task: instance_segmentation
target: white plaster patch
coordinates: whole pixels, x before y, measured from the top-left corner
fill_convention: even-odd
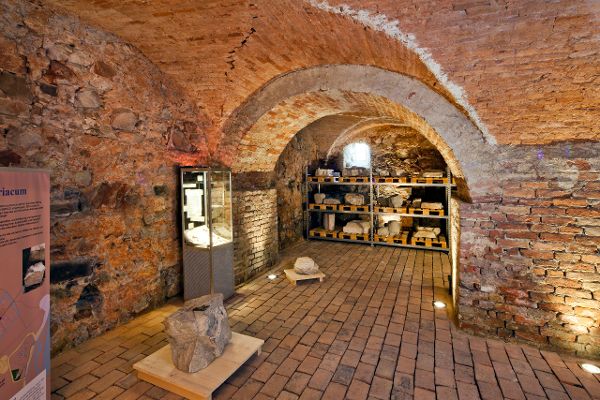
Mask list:
[[[480,292],[491,293],[496,291],[496,287],[491,285],[482,285],[480,289],[482,291]]]
[[[383,14],[373,14],[369,11],[365,10],[355,10],[347,5],[331,6],[327,1],[309,0],[304,1],[318,9],[335,14],[349,17],[356,21],[377,31],[382,32],[391,38],[397,40],[416,53],[422,61],[429,69],[444,87],[455,97],[457,102],[466,110],[469,116],[482,133],[485,141],[490,144],[494,145],[497,143],[495,137],[491,134],[478,115],[474,107],[468,103],[467,96],[463,88],[451,81],[443,70],[440,64],[434,60],[429,50],[420,46],[419,45],[414,34],[404,32],[400,29],[398,20],[390,20]]]

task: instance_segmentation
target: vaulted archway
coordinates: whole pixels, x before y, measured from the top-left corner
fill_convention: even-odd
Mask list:
[[[324,116],[336,114],[349,114],[369,118],[392,118],[417,130],[438,147],[456,176],[464,178],[471,191],[477,188],[480,182],[488,182],[493,173],[493,156],[496,146],[485,139],[484,135],[460,109],[426,85],[411,77],[370,66],[356,65],[326,65],[292,72],[274,79],[244,102],[224,125],[224,139],[218,151],[223,160],[237,172],[259,171],[266,172],[272,170],[281,151],[297,131]]]
[[[471,191],[490,192],[489,180],[493,173],[495,144],[489,143],[483,134],[461,109],[417,79],[371,66],[355,65],[326,65],[292,72],[274,79],[245,101],[224,125],[224,139],[218,150],[218,156],[232,167],[234,173],[241,177],[238,181],[248,181],[248,177],[259,181],[258,189],[237,191],[238,201],[245,208],[237,211],[237,268],[245,272],[239,279],[246,279],[269,265],[269,259],[277,259],[277,193],[273,185],[275,167],[282,152],[297,132],[323,118],[335,116],[346,123],[339,136],[349,135],[380,125],[405,126],[419,133],[436,147],[458,181],[460,198],[469,200]],[[459,247],[456,243],[451,246],[455,294],[458,287],[458,273]],[[263,215],[261,220],[247,226],[243,222],[247,213]],[[451,222],[455,243],[460,235],[460,224],[457,220]],[[251,206],[250,198],[261,198],[261,205]],[[263,235],[257,239],[253,230],[260,225]],[[458,219],[459,207],[457,203],[452,205]],[[336,137],[329,144],[334,148]],[[253,265],[258,258],[259,266]],[[265,231],[264,226],[272,227]]]

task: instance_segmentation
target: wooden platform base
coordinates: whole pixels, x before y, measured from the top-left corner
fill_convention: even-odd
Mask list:
[[[340,232],[339,231],[338,238],[343,239],[349,240],[364,241],[369,241],[370,239],[369,234],[367,233],[362,234],[350,233]]]
[[[254,354],[260,354],[264,341],[253,337],[232,332],[232,339],[221,356],[216,359],[207,367],[195,373],[188,373],[178,370],[172,363],[170,344],[165,346],[154,353],[133,365],[140,379],[192,400],[212,400],[212,393],[246,362]]]
[[[443,248],[447,248],[447,243],[445,237],[441,234],[438,239],[422,238],[411,238],[411,244],[413,245],[417,245],[431,247]]]
[[[321,283],[323,280],[326,276],[324,273],[320,272],[316,274],[304,275],[296,273],[293,269],[288,269],[284,270],[284,274],[285,273],[287,278],[296,286],[298,281],[313,280],[318,279]]]
[[[337,230],[332,231],[326,230],[323,228],[314,228],[309,231],[309,236],[319,237],[336,238],[337,238],[339,231]]]

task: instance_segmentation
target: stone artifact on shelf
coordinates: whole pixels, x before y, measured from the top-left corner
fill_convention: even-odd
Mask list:
[[[422,177],[427,178],[440,178],[444,177],[444,171],[438,170],[431,170],[429,171],[425,171],[422,173]]]
[[[420,208],[425,209],[435,210],[439,210],[443,209],[443,204],[440,202],[422,202]]]
[[[421,208],[422,200],[421,198],[416,198],[412,200],[411,205],[414,208]]]
[[[369,233],[370,229],[370,221],[355,220],[347,223],[343,228],[343,232],[345,233],[356,234],[360,234]]]
[[[185,372],[193,373],[207,367],[213,360],[221,355],[232,336],[226,311],[223,305],[223,294],[217,293],[186,301],[183,307],[165,319],[163,323],[170,343],[173,363],[179,369]]]
[[[295,260],[294,266],[294,271],[299,274],[304,275],[311,275],[315,274],[319,272],[319,266],[315,263],[313,259],[309,257],[300,257]]]
[[[371,224],[370,220],[363,220],[361,221],[356,221],[362,226],[363,230],[363,233],[369,233],[371,228]]]
[[[351,167],[349,168],[344,168],[342,172],[343,177],[344,176],[369,176],[369,169],[362,167]]]
[[[316,173],[315,171],[315,176],[333,176],[334,174],[334,170],[332,169],[325,169],[317,168]]]
[[[363,229],[361,225],[354,221],[350,221],[343,227],[343,231],[344,233],[355,234],[361,234],[363,233]]]
[[[389,201],[392,207],[397,208],[403,207],[402,206],[404,202],[404,197],[399,195],[397,195],[389,198]]]
[[[390,235],[395,235],[393,236],[399,235],[402,229],[402,225],[401,225],[400,221],[390,221],[388,224],[388,230]]]
[[[377,231],[377,234],[381,236],[386,236],[390,235],[389,230],[390,229],[386,226],[382,226],[384,227],[380,227]]]
[[[331,231],[335,230],[335,214],[329,213],[323,215],[324,230],[325,229]]]
[[[348,193],[344,195],[344,200],[346,204],[356,205],[360,206],[365,204],[365,197],[363,194],[357,193]]]
[[[337,205],[341,204],[340,200],[335,198],[326,198],[323,200],[323,204],[336,205]]]
[[[402,177],[407,175],[407,171],[405,169],[401,168],[395,168],[394,171],[394,176],[398,177]]]
[[[322,193],[315,193],[314,196],[314,202],[317,204],[323,204],[324,199],[326,198],[326,194]]]
[[[37,262],[29,267],[24,278],[24,286],[29,287],[40,284],[44,278],[46,267],[42,262]]]
[[[422,238],[437,239],[439,234],[441,233],[441,229],[438,227],[425,227],[417,226],[416,231],[411,235],[415,238]]]

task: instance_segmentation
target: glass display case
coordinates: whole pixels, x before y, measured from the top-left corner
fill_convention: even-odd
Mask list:
[[[184,296],[186,300],[207,294],[221,292],[225,298],[232,296],[234,290],[233,281],[233,246],[232,217],[231,174],[229,170],[191,167],[181,168],[181,204],[184,282]]]

